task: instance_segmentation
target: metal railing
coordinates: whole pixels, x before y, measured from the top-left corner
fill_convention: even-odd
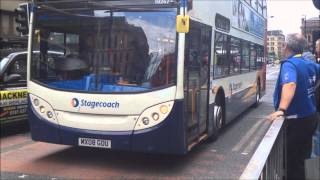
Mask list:
[[[240,177],[240,180],[259,179],[264,180],[268,180],[270,179],[275,180],[286,179],[286,138],[285,134],[286,130],[286,122],[283,117],[273,121],[273,122],[266,134],[259,145],[246,168]]]

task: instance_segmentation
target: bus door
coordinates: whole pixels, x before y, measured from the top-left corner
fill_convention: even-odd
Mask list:
[[[210,58],[211,34],[211,27],[192,20],[190,22],[190,32],[186,36],[186,47],[184,76],[184,90],[185,104],[184,102],[185,119],[187,122],[187,136],[188,145],[198,139],[201,135],[205,133],[207,129],[208,119],[208,95]]]

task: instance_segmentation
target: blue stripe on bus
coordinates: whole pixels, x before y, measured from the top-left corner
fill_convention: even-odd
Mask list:
[[[79,137],[87,138],[106,139],[111,140],[111,149],[118,150],[134,151],[141,152],[156,153],[179,154],[187,154],[187,148],[185,139],[185,128],[183,122],[183,101],[177,101],[167,119],[162,123],[154,127],[145,130],[135,131],[111,132],[79,129],[56,125],[38,116],[30,103],[29,104],[29,120],[31,128],[31,135],[33,140],[51,143],[77,146]]]

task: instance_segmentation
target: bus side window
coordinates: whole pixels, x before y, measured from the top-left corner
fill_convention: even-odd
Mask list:
[[[215,36],[215,40],[214,59],[214,77],[222,77],[229,74],[229,67],[228,56],[227,52],[228,52],[227,48],[228,40],[227,35],[217,32],[216,32]]]
[[[241,41],[241,48],[242,46],[241,51],[241,73],[249,72],[250,64],[250,45],[249,43],[245,41]]]
[[[257,58],[257,53],[256,46],[253,44],[251,44],[250,47],[250,70],[256,70]]]
[[[261,69],[263,65],[264,61],[264,53],[263,46],[259,46],[257,49],[257,69]]]
[[[241,55],[240,50],[241,52],[240,44],[240,40],[236,38],[232,37],[231,36],[230,49],[230,54],[231,58],[230,67],[230,74],[239,74],[240,72]]]

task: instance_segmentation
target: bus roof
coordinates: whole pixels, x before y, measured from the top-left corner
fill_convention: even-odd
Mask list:
[[[93,9],[118,8],[130,8],[139,7],[154,8],[173,7],[177,7],[177,6],[181,0],[36,0],[36,5],[43,5],[53,7],[57,9],[70,10],[83,10],[90,9],[95,8]]]

